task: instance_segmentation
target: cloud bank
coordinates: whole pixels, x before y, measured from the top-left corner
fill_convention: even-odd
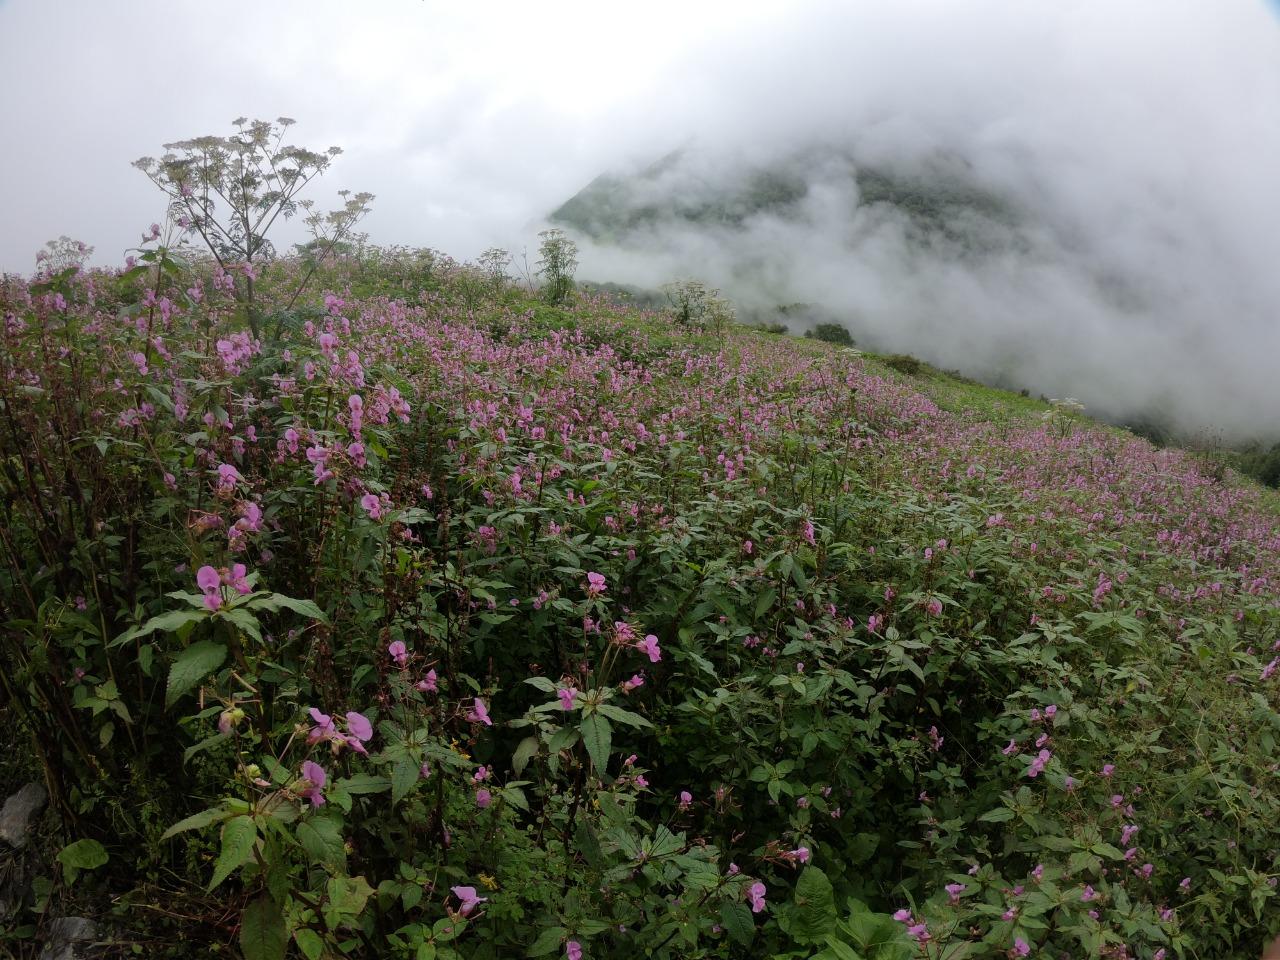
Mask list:
[[[584,249],[582,274],[651,284],[694,273],[749,300],[822,302],[843,313],[868,342],[1056,396],[1077,395],[1095,411],[1118,417],[1166,415],[1185,429],[1217,430],[1232,438],[1280,436],[1280,270],[1280,16],[1265,0],[1077,0],[1069,5],[1041,0],[796,0],[787,4],[659,1],[640,9],[589,2],[448,4],[426,0],[193,3],[12,0],[0,3],[0,91],[9,137],[0,157],[0,269],[26,271],[41,243],[64,232],[96,245],[100,262],[115,262],[162,208],[157,193],[129,163],[168,141],[229,128],[232,116],[296,116],[299,143],[347,149],[313,195],[322,203],[342,186],[379,195],[366,227],[377,242],[434,246],[467,258],[489,245],[532,246],[541,218],[603,170],[642,166],[684,145],[696,180],[716,184],[803,155],[825,158],[804,168],[808,189],[797,216],[756,215],[739,228],[669,229],[620,249]],[[941,159],[1021,212],[1014,231],[976,222],[992,235],[981,256],[942,240],[914,243],[907,224],[884,208],[860,207],[848,166],[929,173]]]
[[[737,226],[663,222],[628,234],[620,249],[587,244],[582,261],[591,274],[644,284],[693,273],[751,304],[817,302],[832,308],[869,346],[915,353],[946,367],[1054,396],[1080,396],[1095,413],[1239,439],[1280,439],[1280,183],[1280,26],[1263,4],[1014,4],[980,1],[963,4],[909,2],[876,12],[865,6],[824,7],[770,35],[724,45],[679,83],[691,95],[672,111],[671,130],[694,136],[675,165],[643,188],[689,199],[740,180],[752,169],[800,171],[808,186],[805,200],[782,216],[763,210]],[[861,205],[850,168],[889,170],[926,180],[950,163],[966,182],[1006,201],[1017,214],[1016,225],[977,221],[960,227],[981,250],[937,236],[922,243],[903,213],[883,204]],[[828,157],[828,161],[797,166],[797,153]]]

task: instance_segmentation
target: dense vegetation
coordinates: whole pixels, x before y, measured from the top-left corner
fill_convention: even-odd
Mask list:
[[[1240,957],[1276,930],[1280,514],[1262,492],[1204,468],[1203,461],[1085,421],[1072,411],[946,378],[905,375],[847,348],[725,326],[718,334],[565,290],[553,307],[494,273],[427,252],[371,250],[317,262],[279,261],[257,274],[255,339],[235,291],[239,267],[180,260],[156,235],[132,266],[107,273],[66,265],[2,286],[0,346],[0,716],[18,748],[0,760],[0,779],[39,775],[53,794],[36,852],[48,869],[0,932],[0,950],[28,950],[55,915],[88,911],[108,920],[117,949],[151,956],[340,957],[774,957],[779,958]],[[324,292],[289,302],[309,269]]]

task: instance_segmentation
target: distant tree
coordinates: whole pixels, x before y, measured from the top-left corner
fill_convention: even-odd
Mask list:
[[[720,335],[735,318],[736,314],[732,303],[721,296],[719,289],[709,288],[702,280],[686,279],[666,284],[662,289],[668,300],[675,322],[682,326],[710,329]]]
[[[833,322],[817,323],[813,328],[805,333],[805,337],[840,345],[853,346],[855,342],[848,329],[841,324]]]
[[[38,276],[51,276],[73,268],[82,269],[92,255],[94,248],[62,234],[57,240],[48,241],[43,249],[36,254],[37,272]]]
[[[567,302],[574,288],[574,274],[578,265],[577,255],[578,251],[577,245],[561,229],[551,229],[538,233],[541,239],[537,274],[544,280],[543,297],[551,305],[561,305]]]
[[[259,266],[275,255],[267,233],[279,218],[287,219],[304,209],[314,238],[330,249],[347,237],[357,222],[368,212],[372,194],[340,192],[344,205],[326,214],[312,213],[312,201],[299,199],[299,194],[313,179],[325,172],[342,149],[334,146],[321,153],[284,143],[286,132],[295,121],[282,117],[273,122],[241,118],[232,121],[238,132],[225,137],[211,135],[165,144],[166,153],[161,158],[143,157],[133,163],[168,196],[170,215],[186,233],[198,235],[223,270],[239,268],[243,281],[236,289],[254,337],[262,334],[253,292]],[[311,276],[309,271],[289,302],[291,306]]]
[[[502,289],[509,279],[507,272],[512,263],[512,256],[507,250],[496,247],[492,247],[485,250],[478,259],[478,264],[493,286],[495,292]]]

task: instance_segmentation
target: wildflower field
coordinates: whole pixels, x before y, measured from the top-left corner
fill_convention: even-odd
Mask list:
[[[1193,456],[1152,446],[1071,411],[924,373],[911,378],[851,349],[730,326],[715,333],[583,295],[549,307],[519,283],[431,252],[369,249],[317,265],[282,259],[256,277],[257,337],[232,292],[243,278],[154,244],[122,270],[48,269],[0,287],[0,716],[8,736],[0,782],[42,781],[51,798],[24,864],[37,880],[0,923],[0,953],[34,957],[50,918],[79,912],[101,921],[104,957],[624,958],[1225,958],[1251,956],[1280,928],[1275,889],[1280,870],[1280,512],[1273,497]],[[290,303],[294,280],[310,269],[314,293]]]

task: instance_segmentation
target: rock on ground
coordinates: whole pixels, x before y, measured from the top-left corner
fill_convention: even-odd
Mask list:
[[[27,843],[31,818],[46,804],[48,797],[43,786],[35,782],[27,784],[7,799],[0,811],[0,838],[16,849],[23,849]]]

